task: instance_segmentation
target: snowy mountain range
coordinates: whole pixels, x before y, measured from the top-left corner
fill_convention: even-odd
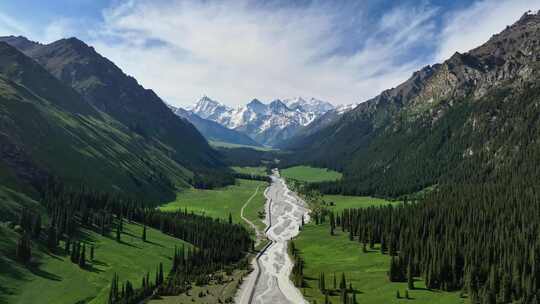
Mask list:
[[[263,146],[245,134],[228,128],[214,121],[200,117],[200,116],[192,112],[179,107],[168,105],[169,108],[178,116],[188,121],[195,126],[195,127],[207,140],[215,142],[234,144],[252,146]]]
[[[230,107],[208,97],[204,96],[192,106],[185,109],[179,108],[172,108],[176,114],[189,120],[209,139],[230,142],[229,138],[234,138],[236,144],[240,140],[246,144],[245,138],[241,139],[237,136],[221,139],[216,137],[216,131],[212,135],[208,134],[208,128],[201,129],[202,124],[209,125],[204,120],[216,123],[228,129],[244,135],[260,144],[268,146],[276,146],[280,143],[292,137],[300,130],[309,129],[311,124],[318,121],[324,116],[334,118],[351,109],[351,105],[335,107],[328,102],[313,98],[304,98],[300,97],[281,99],[276,99],[268,103],[264,103],[256,98],[252,100],[244,106]],[[219,132],[220,137],[225,132]],[[216,130],[216,125],[211,129]]]

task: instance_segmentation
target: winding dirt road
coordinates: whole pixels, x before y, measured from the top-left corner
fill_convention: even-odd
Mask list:
[[[293,284],[289,278],[293,264],[287,252],[287,241],[298,235],[303,215],[306,222],[309,220],[308,210],[305,203],[294,195],[287,187],[284,180],[280,178],[278,170],[273,170],[272,183],[265,191],[266,203],[266,221],[267,226],[265,233],[270,242],[252,262],[254,270],[244,281],[237,295],[235,302],[239,304],[270,304],[274,303],[293,304],[307,303],[300,292]]]

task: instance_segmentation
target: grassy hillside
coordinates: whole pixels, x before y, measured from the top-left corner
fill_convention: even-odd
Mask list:
[[[186,209],[193,212],[206,215],[212,217],[227,220],[229,215],[232,215],[233,222],[245,224],[240,215],[240,211],[242,207],[251,196],[257,191],[257,193],[246,209],[245,216],[253,222],[258,221],[257,212],[263,210],[265,200],[263,192],[267,186],[267,182],[249,180],[237,179],[236,184],[222,188],[209,190],[195,189],[187,189],[178,193],[175,201],[170,202],[160,207],[161,210],[168,211],[182,210]]]
[[[26,195],[5,186],[0,185],[0,222],[12,221],[14,222],[18,220],[21,210],[25,208],[37,211],[43,211],[43,207],[37,202]]]
[[[448,293],[436,291],[429,291],[424,288],[423,281],[419,278],[415,283],[416,289],[408,292],[412,300],[396,299],[397,290],[403,297],[408,283],[392,283],[388,281],[387,274],[390,262],[390,257],[380,253],[378,244],[366,253],[362,252],[362,248],[358,241],[350,241],[347,233],[336,228],[334,237],[330,235],[330,227],[328,222],[320,225],[312,223],[306,224],[298,237],[294,240],[295,246],[299,251],[305,263],[304,270],[304,275],[307,286],[302,290],[307,300],[313,302],[324,303],[324,296],[318,288],[318,279],[321,272],[325,272],[327,288],[333,289],[333,274],[336,273],[338,285],[343,272],[346,276],[347,283],[352,283],[353,287],[358,290],[357,299],[358,303],[374,304],[381,303],[429,303],[454,304],[463,302],[458,293]],[[398,203],[370,197],[353,197],[333,195],[322,197],[325,202],[333,202],[334,206],[326,206],[335,211],[340,211],[347,208],[360,208]],[[332,303],[340,303],[339,296],[339,291],[335,291],[330,298]]]
[[[332,170],[320,168],[316,168],[308,166],[297,166],[293,167],[287,168],[280,171],[282,176],[288,178],[311,183],[318,182],[329,181],[333,181],[341,179],[342,175],[341,173]]]
[[[4,185],[20,186],[24,183],[41,186],[49,176],[59,177],[63,183],[74,185],[85,184],[89,187],[109,192],[120,192],[126,195],[135,195],[143,199],[164,200],[173,196],[175,187],[186,187],[193,176],[192,172],[186,169],[168,156],[170,148],[165,145],[157,146],[148,144],[147,140],[104,113],[98,111],[82,99],[75,91],[61,83],[35,62],[5,43],[0,43],[0,122],[2,129],[0,136],[0,179]]]
[[[123,242],[117,243],[113,236],[104,237],[94,232],[83,229],[81,233],[81,238],[89,247],[92,243],[95,247],[95,261],[89,263],[89,267],[83,270],[71,262],[62,249],[63,241],[55,254],[51,254],[34,244],[33,249],[33,255],[37,256],[37,260],[31,267],[24,267],[12,260],[15,247],[14,243],[19,236],[12,230],[0,225],[0,287],[0,303],[67,303],[84,303],[101,304],[106,302],[111,279],[114,272],[118,273],[122,281],[129,280],[134,283],[135,287],[139,287],[143,275],[149,271],[153,280],[157,265],[162,261],[165,270],[170,269],[171,261],[175,246],[183,246],[184,242],[153,229],[147,229],[147,242],[141,241],[142,227],[136,224],[124,224],[124,232],[121,237]]]
[[[216,172],[225,173],[225,168],[218,158],[217,153],[209,147],[208,143],[192,124],[176,116],[154,92],[141,86],[136,79],[127,75],[111,61],[97,53],[95,49],[75,38],[62,39],[49,44],[40,44],[31,42],[23,37],[0,37],[0,41],[6,41],[20,50],[40,64],[51,74],[68,87],[72,88],[83,97],[85,101],[110,116],[147,140],[147,144],[159,147],[163,144],[167,146],[170,158],[193,171],[198,171],[201,175],[208,171],[215,171],[211,176],[216,176]]]

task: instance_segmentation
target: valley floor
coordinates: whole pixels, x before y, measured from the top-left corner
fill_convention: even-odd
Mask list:
[[[358,291],[356,297],[358,303],[374,304],[383,303],[438,303],[443,304],[466,303],[459,296],[458,292],[452,293],[426,290],[422,279],[418,277],[415,283],[416,289],[409,291],[410,300],[404,298],[407,283],[390,283],[387,277],[390,261],[390,257],[380,253],[378,244],[366,253],[362,252],[362,245],[357,241],[350,241],[347,233],[336,228],[334,237],[330,235],[330,226],[328,222],[318,225],[312,222],[305,225],[299,236],[294,240],[295,246],[299,251],[305,263],[304,272],[306,287],[302,289],[305,298],[311,303],[324,303],[324,296],[318,288],[318,279],[321,272],[325,272],[326,282],[326,287],[332,289],[334,272],[339,284],[342,273],[346,276],[347,284],[352,283],[354,289]],[[380,199],[365,197],[356,197],[334,195],[322,197],[325,202],[333,202],[334,206],[328,208],[338,212],[346,208],[358,208],[389,204],[400,204],[396,202],[391,202]],[[341,303],[338,290],[331,294],[330,299],[332,303]],[[399,291],[402,298],[397,299],[395,294]]]
[[[259,217],[259,212],[264,212],[264,204],[265,200],[263,192],[267,185],[267,182],[241,179],[237,179],[236,184],[224,188],[208,190],[194,189],[187,189],[178,193],[175,201],[165,204],[159,208],[164,211],[187,210],[199,214],[203,214],[212,217],[228,220],[229,214],[231,214],[233,222],[240,223],[252,231],[252,229],[240,216],[242,207],[248,200],[251,196],[255,194],[252,200],[244,210],[244,216],[257,225],[263,225],[262,220],[265,216]]]
[[[309,166],[294,166],[281,170],[280,172],[283,177],[290,179],[313,183],[315,182],[332,181],[338,180],[342,178],[342,174],[338,172],[328,169],[311,167]]]

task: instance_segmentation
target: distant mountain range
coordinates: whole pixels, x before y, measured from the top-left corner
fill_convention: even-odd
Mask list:
[[[353,106],[342,106],[337,108],[327,102],[313,98],[305,99],[301,97],[286,99],[278,99],[266,104],[257,99],[252,100],[244,106],[234,108],[225,105],[204,95],[196,104],[186,109],[175,110],[180,116],[184,117],[194,124],[209,139],[238,143],[239,137],[237,136],[231,140],[231,135],[227,138],[220,137],[203,130],[201,119],[217,123],[228,129],[248,136],[258,144],[269,146],[276,146],[296,135],[303,128],[309,129],[311,124],[317,121],[322,116],[335,114],[331,117],[338,117]]]
[[[214,121],[207,119],[205,119],[192,112],[179,107],[176,107],[169,105],[172,111],[177,115],[185,119],[194,125],[205,138],[210,141],[242,145],[253,146],[257,147],[262,145],[246,135],[235,130],[229,129]]]

